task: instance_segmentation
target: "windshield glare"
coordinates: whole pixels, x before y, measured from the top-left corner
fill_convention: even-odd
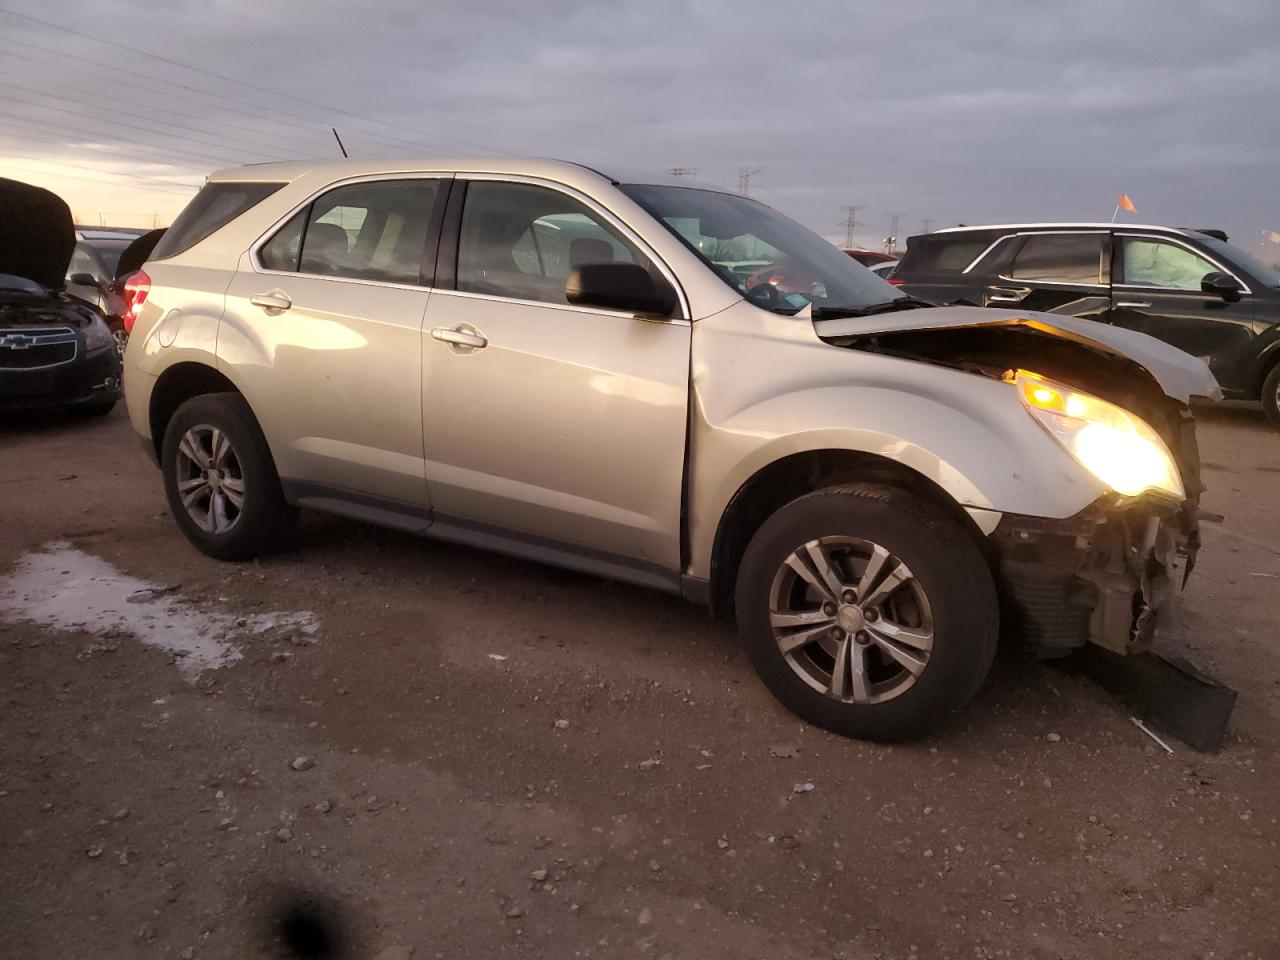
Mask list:
[[[747,198],[696,188],[656,185],[628,184],[620,188],[663,223],[733,288],[756,305],[783,315],[794,315],[809,305],[823,311],[858,310],[902,297],[900,290],[874,274],[815,233],[766,206]]]

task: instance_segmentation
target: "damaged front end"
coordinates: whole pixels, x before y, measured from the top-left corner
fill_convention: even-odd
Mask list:
[[[1205,367],[1198,382],[1192,359],[1154,341],[1141,362],[1119,343],[1106,343],[1122,332],[1100,325],[1043,315],[990,317],[990,312],[947,308],[968,322],[944,325],[945,311],[914,328],[837,333],[832,324],[818,333],[830,344],[939,365],[1009,382],[1031,379],[1030,387],[1050,405],[1064,400],[1059,391],[1036,387],[1037,375],[1089,394],[1141,419],[1167,450],[1179,477],[1170,480],[1171,492],[1151,490],[1109,493],[1073,517],[1058,519],[1005,514],[989,539],[995,572],[1001,583],[1008,625],[1043,658],[1060,658],[1090,643],[1121,655],[1149,650],[1157,636],[1171,636],[1177,629],[1173,600],[1193,568],[1199,545],[1200,464],[1189,400],[1191,395],[1215,396],[1218,388]]]

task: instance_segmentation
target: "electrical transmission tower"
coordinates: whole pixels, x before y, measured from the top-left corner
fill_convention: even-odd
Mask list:
[[[753,175],[763,172],[763,168],[755,168],[744,166],[739,168],[738,185],[738,191],[741,196],[749,196],[750,182]]]
[[[899,226],[899,215],[894,213],[891,217],[890,234],[885,238],[884,245],[885,252],[891,254],[896,253],[896,243]]]
[[[855,217],[857,209],[857,205],[850,205],[847,209],[847,217],[845,221],[846,233],[846,248],[854,248],[854,232],[857,224]]]
[[[922,220],[922,233],[926,234],[930,233],[931,224],[931,220],[926,218]]]
[[[666,172],[669,176],[676,177],[691,177],[696,176],[699,172],[699,168],[685,167],[677,167],[667,168]]]

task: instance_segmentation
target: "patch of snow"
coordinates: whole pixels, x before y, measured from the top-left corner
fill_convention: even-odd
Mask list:
[[[135,635],[142,643],[176,655],[181,674],[192,682],[205,670],[226,666],[242,658],[236,640],[288,626],[297,627],[309,635],[317,630],[314,614],[308,611],[288,612],[275,611],[248,616],[197,608],[164,586],[120,573],[112,564],[63,542],[53,542],[40,551],[23,555],[9,576],[0,581],[0,616],[11,621],[30,621],[63,630],[84,630],[98,635],[123,632]]]

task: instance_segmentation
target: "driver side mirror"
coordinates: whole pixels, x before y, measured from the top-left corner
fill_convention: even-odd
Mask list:
[[[665,317],[670,316],[675,307],[674,292],[665,284],[659,285],[645,268],[637,264],[622,262],[581,264],[570,271],[565,284],[565,298],[570,304]]]
[[[68,278],[68,282],[73,285],[89,287],[99,289],[99,284],[96,278],[92,274],[85,272],[71,274]]]
[[[1201,285],[1202,292],[1219,295],[1225,302],[1232,303],[1239,301],[1241,297],[1242,287],[1239,281],[1227,273],[1215,271],[1207,274],[1202,278]]]

